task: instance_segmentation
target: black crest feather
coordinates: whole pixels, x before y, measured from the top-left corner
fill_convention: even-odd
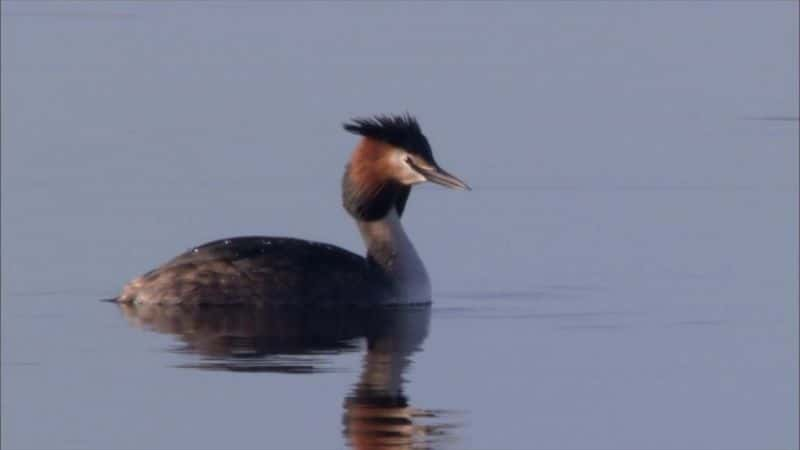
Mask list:
[[[379,115],[369,118],[355,118],[344,124],[344,129],[355,134],[385,142],[422,157],[430,162],[434,163],[432,152],[430,146],[417,121],[414,117],[407,113],[402,115]]]

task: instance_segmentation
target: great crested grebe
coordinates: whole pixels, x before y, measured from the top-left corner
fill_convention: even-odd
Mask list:
[[[401,224],[400,220],[412,186],[427,181],[451,188],[469,190],[467,184],[440,168],[434,158],[428,141],[414,118],[407,114],[402,116],[380,116],[356,119],[344,124],[346,130],[362,137],[352,154],[342,181],[343,206],[356,221],[367,250],[366,258],[335,246],[292,238],[274,237],[239,237],[210,242],[185,252],[161,266],[129,282],[123,289],[116,301],[127,303],[200,305],[248,304],[329,305],[425,304],[431,302],[431,285],[426,269]]]

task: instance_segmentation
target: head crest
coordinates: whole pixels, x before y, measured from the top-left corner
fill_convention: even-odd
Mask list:
[[[390,116],[386,115],[379,115],[369,118],[355,118],[344,124],[344,129],[355,134],[389,143],[394,146],[402,148],[411,153],[417,154],[433,162],[433,158],[430,146],[417,121],[414,117],[407,113],[403,115]]]

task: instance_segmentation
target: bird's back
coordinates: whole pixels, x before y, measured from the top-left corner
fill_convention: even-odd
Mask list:
[[[338,247],[299,239],[251,236],[213,241],[183,253],[160,267],[133,280],[125,286],[118,301],[157,304],[257,304],[322,305],[340,306],[348,304],[363,305],[380,301],[385,295],[385,282],[380,272],[363,257]]]

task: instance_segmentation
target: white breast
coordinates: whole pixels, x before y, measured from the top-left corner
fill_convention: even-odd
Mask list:
[[[384,218],[374,221],[359,221],[358,225],[369,254],[386,272],[393,280],[398,288],[398,295],[397,302],[402,303],[428,303],[431,299],[431,287],[429,278],[423,263],[403,228],[396,210],[392,208]]]

